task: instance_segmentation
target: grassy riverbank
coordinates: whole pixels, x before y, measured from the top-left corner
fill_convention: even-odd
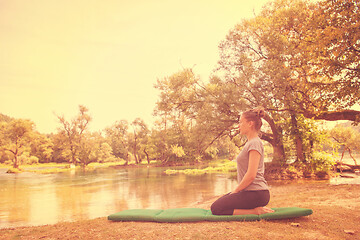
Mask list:
[[[310,216],[288,220],[249,222],[211,222],[179,223],[175,224],[167,223],[135,222],[112,222],[107,220],[105,216],[101,218],[76,222],[68,222],[51,225],[32,227],[22,227],[0,230],[0,239],[127,239],[250,239],[334,239],[360,239],[360,229],[358,224],[360,220],[360,210],[358,204],[360,197],[360,185],[332,185],[322,182],[306,182],[299,184],[285,183],[280,181],[271,185],[271,193],[272,197],[269,207],[276,207],[295,206],[313,209],[314,213]],[[191,206],[183,206],[190,207],[209,208],[211,204],[218,196],[195,203]]]
[[[290,164],[282,166],[273,164],[268,161],[265,165],[265,178],[268,180],[282,180],[305,179],[317,179],[319,180],[328,179],[337,175],[339,175],[331,169],[323,170],[310,170],[305,166],[298,165],[294,164]],[[210,173],[225,173],[235,178],[236,178],[237,167],[236,166],[236,162],[225,159],[210,162],[206,166],[202,166],[194,167],[186,169],[172,169],[171,167],[164,172],[169,175],[174,174],[199,175]]]
[[[85,170],[80,166],[76,166],[75,168],[71,168],[69,163],[42,163],[38,164],[26,165],[21,165],[19,169],[15,169],[11,166],[3,164],[0,164],[0,168],[9,168],[9,173],[13,173],[30,172],[41,174],[51,174],[71,171],[74,170]],[[119,162],[112,162],[102,163],[94,162],[87,165],[85,169],[86,171],[90,171],[99,168],[115,167],[143,167],[149,165],[146,163],[142,163],[135,165],[134,163],[130,163],[126,166],[124,160]],[[157,166],[160,164],[156,161],[151,161],[149,166]]]

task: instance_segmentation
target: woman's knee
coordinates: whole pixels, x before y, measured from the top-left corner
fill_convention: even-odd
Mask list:
[[[213,215],[231,215],[232,213],[229,214],[229,211],[227,211],[227,208],[231,207],[231,198],[230,193],[229,193],[225,195],[216,200],[211,206],[211,210]]]
[[[216,200],[211,206],[211,211],[213,215],[219,215],[220,210],[218,206],[217,207],[218,203],[217,205]]]
[[[224,205],[224,203],[220,201],[215,201],[211,206],[211,211],[213,215],[232,215],[233,210],[229,209],[226,208],[229,206]]]

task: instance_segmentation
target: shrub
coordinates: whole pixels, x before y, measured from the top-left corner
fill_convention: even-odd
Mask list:
[[[324,152],[314,152],[310,163],[312,171],[316,173],[317,172],[326,172],[330,171],[335,163],[334,156],[331,154]]]
[[[28,159],[27,163],[31,165],[34,164],[38,164],[39,162],[39,158],[35,156],[30,156]]]
[[[177,144],[175,145],[171,145],[171,149],[173,154],[177,157],[180,158],[184,156],[185,154],[184,150],[182,146],[178,146]]]

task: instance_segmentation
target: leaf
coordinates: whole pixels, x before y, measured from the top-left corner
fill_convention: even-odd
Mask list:
[[[353,230],[345,230],[343,231],[347,234],[354,235],[355,233],[355,231]]]
[[[290,225],[294,227],[300,227],[300,223],[291,223]]]

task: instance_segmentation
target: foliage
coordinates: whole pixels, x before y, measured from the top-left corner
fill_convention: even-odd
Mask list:
[[[311,20],[309,26],[314,26],[307,29],[305,33],[309,36],[308,42],[312,43],[307,48],[307,52],[309,64],[315,66],[314,73],[323,76],[323,80],[318,87],[322,92],[321,97],[323,111],[327,111],[331,109],[340,110],[348,108],[359,102],[360,98],[360,74],[359,70],[360,66],[360,59],[359,55],[360,45],[360,34],[359,30],[360,22],[360,5],[359,1],[353,0],[345,1],[335,0],[326,0],[320,2],[318,7],[314,13],[314,17]]]
[[[208,156],[215,157],[211,149],[212,145],[216,145],[222,137],[231,135],[234,129],[234,125],[238,120],[238,114],[235,106],[233,106],[227,101],[233,101],[236,95],[228,95],[221,91],[223,89],[217,83],[217,77],[208,85],[202,83],[198,77],[196,77],[192,69],[185,69],[159,81],[155,87],[160,90],[160,98],[155,109],[155,116],[161,118],[157,122],[156,128],[157,139],[162,141],[161,153],[161,158],[163,162],[167,162],[170,158],[171,152],[170,146],[178,144],[183,147],[185,154],[183,159],[189,162],[200,161]],[[228,88],[229,92],[235,88]]]
[[[35,156],[30,156],[30,153],[29,152],[25,152],[21,155],[20,155],[18,159],[21,164],[26,164],[30,165],[37,164],[39,163],[39,159]]]
[[[335,163],[334,155],[324,152],[314,152],[312,158],[310,166],[311,166],[311,170],[314,172],[326,172],[330,171]]]
[[[54,145],[51,139],[45,135],[36,132],[33,136],[30,147],[31,147],[31,155],[37,157],[39,162],[42,163],[49,163],[51,160],[53,153],[53,149]]]
[[[61,125],[58,133],[60,138],[64,139],[67,145],[64,145],[64,149],[63,154],[70,157],[70,163],[75,164],[79,163],[84,166],[91,162],[90,157],[90,140],[89,140],[83,136],[86,134],[89,122],[91,121],[91,116],[87,113],[88,109],[84,106],[80,105],[79,108],[79,114],[75,118],[70,121],[66,120],[64,116],[57,116]]]
[[[20,156],[29,149],[32,137],[33,137],[34,125],[31,121],[27,120],[19,119],[15,119],[8,123],[4,122],[0,122],[0,150],[8,152],[12,154],[13,158],[12,157],[13,168],[19,168],[21,161]]]
[[[132,151],[136,164],[141,163],[144,156],[144,153],[146,153],[146,146],[148,141],[148,137],[149,131],[147,126],[143,120],[139,118],[136,118],[131,124],[132,128],[132,132],[128,134],[129,144],[129,148],[133,150]],[[148,161],[149,163],[149,158]]]
[[[215,159],[217,156],[219,152],[219,149],[214,146],[211,146],[207,148],[205,152],[206,155],[204,156],[210,159]]]
[[[116,121],[112,126],[105,129],[105,132],[106,138],[110,145],[112,149],[113,155],[118,158],[124,159],[127,163],[129,160],[129,139],[128,130],[129,126],[127,121],[126,120]]]
[[[358,163],[352,154],[356,153],[360,153],[360,141],[359,143],[360,136],[360,132],[355,130],[357,129],[356,128],[352,126],[346,126],[336,125],[334,128],[329,131],[329,135],[331,140],[332,140],[334,147],[336,151],[340,150],[342,152],[340,160],[341,162],[344,156],[345,152],[348,152],[350,156],[354,161],[354,164],[358,164]]]
[[[330,131],[330,135],[333,140],[340,146],[346,147],[352,149],[353,151],[357,151],[360,152],[360,143],[359,141],[360,137],[360,133],[355,131],[353,127],[343,127],[339,125],[337,125],[331,130]]]
[[[358,54],[359,49],[358,34],[358,15],[354,16],[359,10],[357,1],[326,1],[318,3],[296,0],[279,0],[268,3],[260,14],[252,19],[244,20],[233,28],[220,46],[220,57],[218,73],[223,75],[223,82],[241,90],[240,101],[244,102],[251,107],[262,106],[269,112],[269,118],[264,119],[269,122],[271,132],[264,133],[262,138],[272,144],[275,153],[284,159],[291,157],[285,154],[286,150],[294,149],[298,160],[305,163],[310,161],[312,144],[317,132],[311,132],[311,127],[303,118],[307,118],[332,120],[347,119],[355,121],[360,112],[349,109],[359,101]],[[287,146],[281,147],[284,142]]]
[[[171,145],[171,151],[176,157],[181,158],[185,155],[185,153],[182,146],[178,146],[177,144],[175,145]]]
[[[246,140],[239,135],[237,124],[242,111],[260,106],[266,109],[261,137],[266,143],[266,150],[273,149],[271,155],[275,164],[283,166],[290,162],[314,171],[329,169],[332,163],[327,155],[322,153],[326,151],[334,156],[337,151],[359,152],[359,134],[349,128],[337,127],[329,132],[323,130],[317,120],[349,120],[356,124],[360,121],[360,112],[351,108],[360,102],[360,87],[359,62],[360,36],[359,1],[326,0],[317,2],[300,0],[275,0],[265,5],[260,14],[249,19],[244,19],[231,29],[219,46],[220,56],[218,67],[212,76],[204,81],[194,73],[193,69],[187,68],[158,80],[154,87],[159,90],[159,98],[154,111],[156,122],[150,130],[143,120],[138,118],[131,122],[120,120],[104,130],[105,137],[99,132],[90,132],[88,126],[92,119],[85,106],[80,105],[78,115],[67,121],[64,116],[57,116],[61,127],[56,134],[44,135],[36,132],[31,121],[11,118],[0,113],[0,162],[11,161],[15,169],[26,163],[68,162],[84,166],[96,162],[103,163],[124,160],[127,165],[133,158],[136,164],[141,164],[145,157],[149,165],[151,160],[160,160],[163,164],[179,161],[194,163],[221,157],[233,159]]]
[[[164,172],[169,175],[173,174],[182,173],[188,175],[201,175],[209,173],[227,173],[236,172],[236,163],[231,161],[227,161],[213,166],[211,166],[204,168],[195,168],[180,170],[179,170],[168,169]]]
[[[14,119],[6,115],[0,113],[0,122],[4,122],[8,123],[12,121]]]
[[[110,162],[116,161],[116,159],[113,155],[112,153],[112,149],[110,145],[108,143],[104,142],[105,143],[101,143],[98,151],[96,156],[97,162],[101,163]]]

